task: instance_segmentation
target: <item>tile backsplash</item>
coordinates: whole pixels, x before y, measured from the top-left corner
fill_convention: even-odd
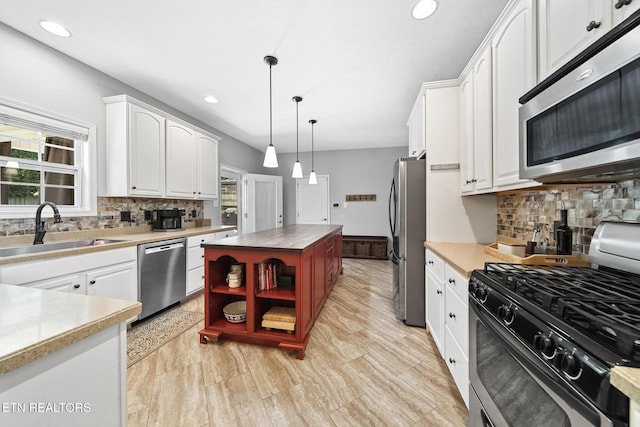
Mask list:
[[[555,247],[553,223],[560,219],[560,209],[568,209],[568,224],[573,232],[573,254],[585,256],[588,254],[590,242],[596,227],[601,221],[640,222],[640,180],[631,180],[614,183],[597,183],[545,186],[520,190],[506,191],[498,193],[497,201],[498,205],[497,232],[498,238],[505,237],[523,242],[531,240],[536,227],[540,227],[542,238],[547,240],[550,247]]]
[[[139,226],[149,224],[144,218],[144,212],[159,209],[185,209],[187,219],[192,210],[196,211],[195,219],[203,219],[203,202],[198,200],[187,200],[128,198],[98,197],[98,215],[89,217],[63,217],[63,222],[55,225],[50,217],[47,221],[47,231],[72,231]],[[35,226],[35,208],[34,215],[28,218],[6,219],[0,219],[0,236],[6,236],[28,234],[33,234]],[[131,222],[120,222],[120,213],[124,211],[129,211],[131,215]]]

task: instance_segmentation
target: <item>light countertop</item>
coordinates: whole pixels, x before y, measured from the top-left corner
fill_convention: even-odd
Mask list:
[[[123,241],[101,245],[57,250],[23,255],[0,257],[0,265],[42,259],[47,259],[88,253],[134,246],[140,244],[177,238],[194,236],[204,234],[234,230],[236,226],[224,226],[216,225],[212,226],[185,228],[185,230],[165,232],[152,232],[150,226],[128,227],[109,229],[100,229],[81,231],[55,232],[47,233],[44,238],[44,243],[50,243],[93,238],[98,239],[114,239]],[[33,235],[19,235],[21,236],[0,237],[0,247],[7,247],[25,245],[31,245],[33,241]]]
[[[485,245],[474,243],[458,243],[436,242],[425,242],[425,247],[441,257],[449,264],[469,279],[473,270],[480,269],[484,267],[485,262],[505,262],[497,258],[489,255],[484,252]]]
[[[43,290],[29,287],[6,285],[0,285],[0,375],[6,373],[65,347],[135,316],[141,312],[141,304],[137,302]]]
[[[611,384],[621,391],[633,401],[640,402],[640,369],[638,368],[615,366],[611,371],[611,376],[610,380]]]

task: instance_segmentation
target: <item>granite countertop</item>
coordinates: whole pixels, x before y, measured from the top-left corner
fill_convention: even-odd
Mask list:
[[[610,380],[611,384],[621,391],[633,401],[640,402],[640,369],[638,368],[617,366],[612,368]]]
[[[458,243],[436,242],[425,242],[424,246],[432,251],[444,259],[449,264],[469,279],[473,270],[480,269],[484,267],[485,262],[505,262],[497,258],[489,255],[484,252],[485,245],[474,243]]]
[[[141,304],[137,302],[43,290],[29,287],[6,285],[0,285],[0,350],[0,375],[6,373],[117,324],[135,316],[141,312]]]
[[[101,245],[58,250],[22,255],[0,257],[0,265],[42,259],[47,259],[88,253],[134,246],[145,243],[183,237],[188,237],[210,233],[234,230],[236,226],[223,226],[215,225],[211,226],[186,228],[184,230],[167,232],[152,232],[150,226],[128,227],[109,229],[101,229],[81,231],[55,232],[47,233],[44,238],[45,244],[50,243],[94,238],[95,239],[114,239],[123,241]],[[27,245],[31,245],[33,241],[33,235],[21,235],[19,236],[0,237],[0,248]]]

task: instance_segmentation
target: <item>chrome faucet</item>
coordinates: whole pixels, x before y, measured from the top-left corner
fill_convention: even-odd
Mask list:
[[[44,207],[48,205],[53,209],[54,213],[54,223],[61,223],[62,219],[60,215],[57,207],[54,203],[50,202],[44,202],[37,208],[35,222],[35,236],[33,244],[35,245],[39,244],[43,244],[43,238],[46,233],[45,226],[45,222],[41,220],[41,214]]]

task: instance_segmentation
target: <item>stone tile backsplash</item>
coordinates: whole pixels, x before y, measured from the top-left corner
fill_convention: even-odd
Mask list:
[[[547,239],[550,246],[555,247],[553,223],[560,219],[560,210],[564,208],[568,210],[568,224],[573,232],[573,255],[586,255],[596,226],[602,221],[640,222],[640,180],[630,180],[616,183],[559,185],[500,192],[497,198],[498,208],[497,235],[524,242],[531,240],[536,226],[541,228],[542,239]]]
[[[98,197],[98,215],[91,217],[63,217],[63,222],[59,224],[54,224],[51,218],[47,218],[47,230],[52,232],[57,231],[72,231],[139,226],[150,224],[144,218],[144,212],[159,209],[185,209],[186,213],[185,218],[189,218],[191,211],[196,210],[195,219],[203,219],[203,202],[198,200],[187,200],[128,198]],[[0,236],[5,236],[29,234],[33,234],[35,226],[35,208],[34,215],[28,218],[0,219]],[[131,212],[131,222],[120,222],[120,214],[123,210]]]

